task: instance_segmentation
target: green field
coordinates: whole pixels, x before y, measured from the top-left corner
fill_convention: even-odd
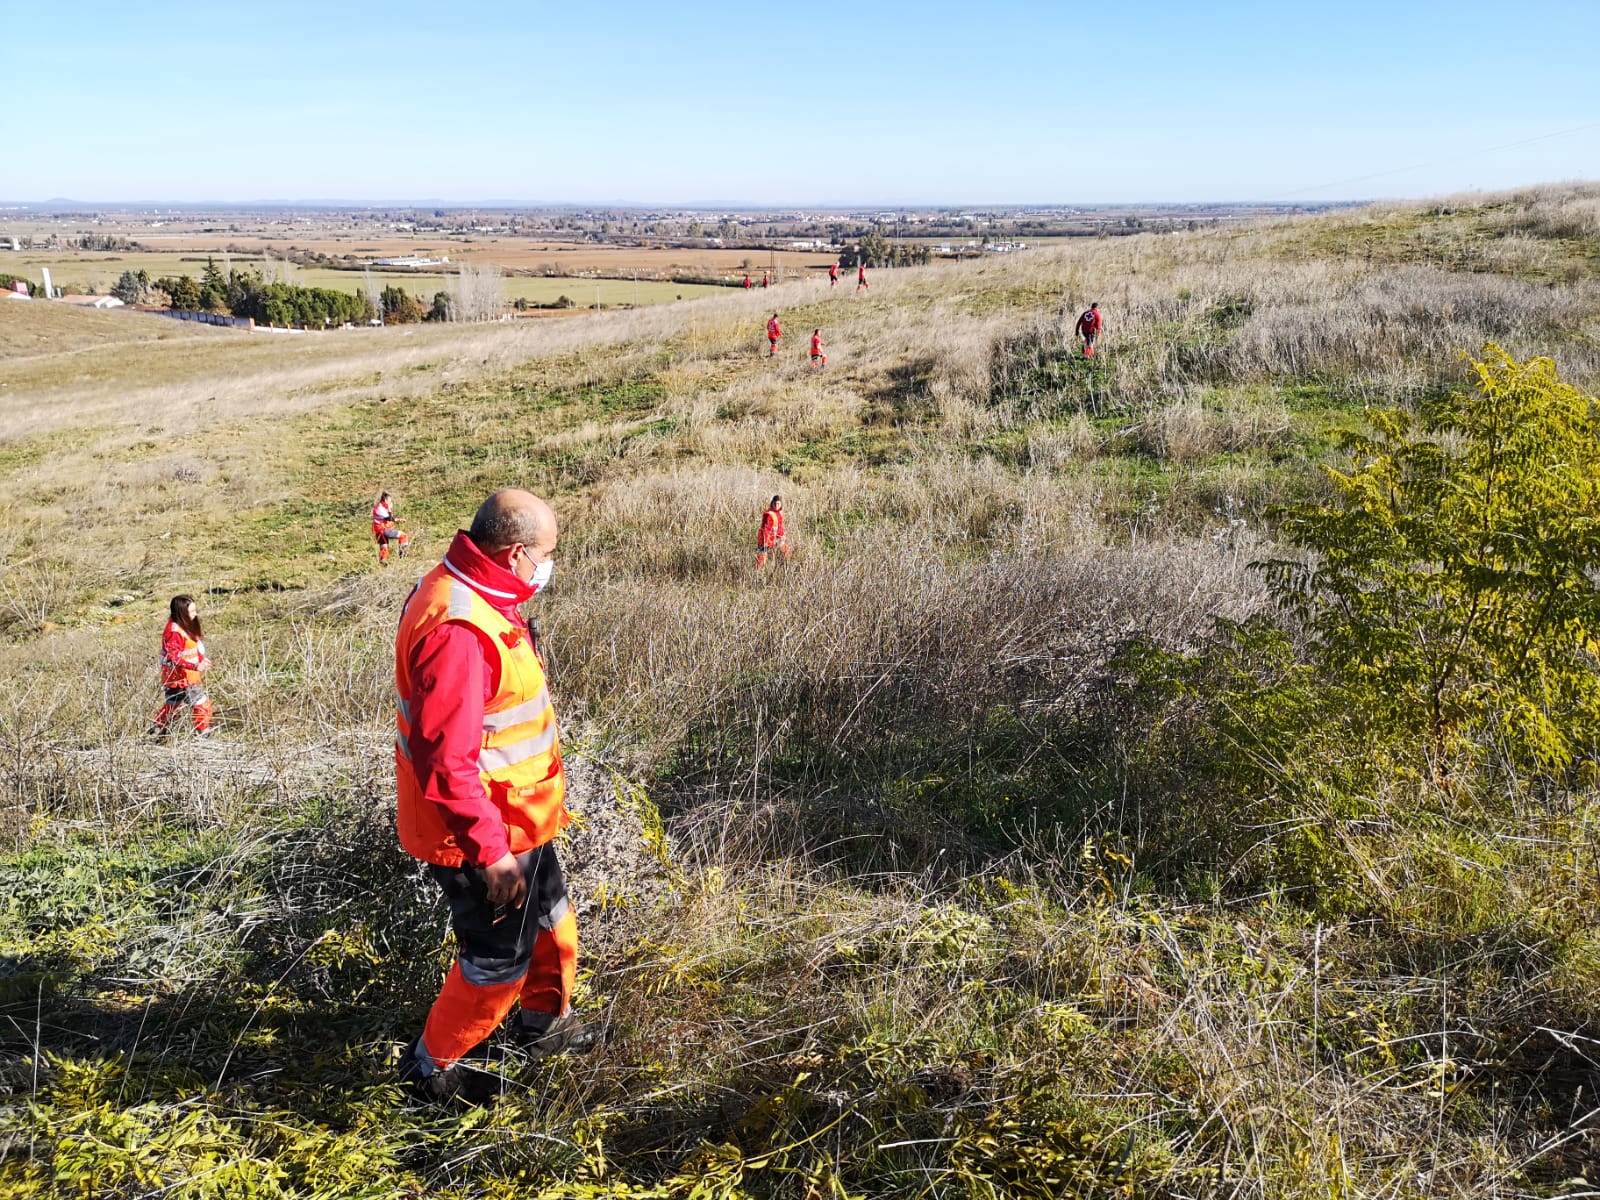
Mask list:
[[[206,266],[206,255],[195,252],[173,253],[114,253],[78,252],[56,255],[31,251],[0,256],[0,271],[42,282],[42,268],[49,268],[56,286],[89,289],[101,294],[109,290],[124,270],[144,270],[153,278],[187,274],[198,279]],[[656,305],[721,293],[726,290],[716,286],[665,281],[506,276],[503,283],[507,302],[524,299],[534,304],[549,305],[565,294],[578,306]],[[316,268],[292,268],[291,283],[354,292],[361,290],[365,276],[361,272]],[[403,271],[372,272],[382,286],[400,285],[426,301],[447,286],[447,274]],[[253,257],[212,255],[217,264],[258,269],[262,260]]]

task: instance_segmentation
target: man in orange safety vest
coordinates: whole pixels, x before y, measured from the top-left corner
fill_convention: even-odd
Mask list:
[[[552,841],[569,820],[565,804],[566,781],[556,720],[541,654],[518,608],[549,585],[559,530],[549,504],[525,491],[507,489],[485,499],[468,530],[458,532],[442,562],[423,577],[405,604],[396,640],[398,835],[406,852],[427,863],[449,906],[459,952],[420,1033],[399,1058],[400,1081],[420,1100],[482,1102],[498,1089],[501,1080],[462,1061],[519,1006],[509,1037],[532,1056],[593,1048],[600,1032],[571,1011],[578,952],[577,923]]]

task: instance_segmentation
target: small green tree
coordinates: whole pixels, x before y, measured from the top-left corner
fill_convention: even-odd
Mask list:
[[[1600,589],[1600,424],[1594,399],[1561,382],[1549,358],[1519,363],[1492,344],[1475,367],[1477,388],[1426,402],[1415,416],[1399,411],[1368,411],[1373,433],[1346,437],[1352,469],[1328,473],[1338,492],[1335,504],[1303,504],[1287,510],[1283,534],[1310,556],[1264,563],[1272,592],[1312,633],[1321,665],[1353,693],[1384,729],[1424,735],[1436,776],[1444,778],[1463,753],[1490,740],[1515,762],[1546,771],[1565,767],[1600,738]]]
[[[137,275],[132,270],[125,270],[110,290],[110,295],[128,305],[133,305],[138,303],[142,295],[142,289]]]
[[[202,301],[202,294],[200,284],[190,276],[184,275],[178,277],[163,277],[155,281],[155,287],[167,295],[172,308],[191,311],[200,309]]]
[[[226,313],[230,311],[228,304],[228,279],[212,259],[208,258],[206,267],[200,281],[200,307],[211,312]]]
[[[397,285],[383,287],[381,294],[382,313],[385,324],[405,324],[421,322],[424,314],[421,304],[404,288]]]
[[[1426,402],[1416,412],[1368,410],[1371,433],[1348,436],[1349,469],[1330,471],[1335,498],[1286,509],[1282,538],[1302,553],[1258,563],[1292,625],[1263,613],[1240,625],[1221,621],[1197,655],[1135,641],[1121,658],[1151,719],[1132,757],[1149,854],[1213,868],[1252,887],[1284,885],[1324,911],[1352,911],[1385,893],[1368,889],[1397,845],[1433,846],[1490,877],[1502,855],[1495,826],[1481,815],[1535,774],[1555,783],[1591,767],[1600,743],[1600,419],[1596,401],[1560,381],[1549,359],[1517,362],[1491,344],[1475,367],[1478,386]]]
[[[868,267],[882,266],[889,261],[890,247],[887,239],[875,229],[870,231],[861,238],[857,251],[857,260],[865,262]]]

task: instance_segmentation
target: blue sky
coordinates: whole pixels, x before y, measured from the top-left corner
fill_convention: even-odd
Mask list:
[[[1422,195],[1600,176],[1600,0],[1279,3],[942,3],[690,4],[280,1],[269,5],[12,4],[0,6],[0,78],[28,82],[0,101],[1,199],[210,201],[333,198],[357,201],[744,203],[771,205],[1332,199]]]

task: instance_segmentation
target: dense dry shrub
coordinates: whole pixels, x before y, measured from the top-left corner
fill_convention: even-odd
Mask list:
[[[1173,646],[1187,644],[1217,613],[1243,615],[1258,602],[1240,554],[1214,542],[1175,542],[1122,550],[1052,541],[954,558],[946,545],[873,524],[825,560],[806,554],[753,588],[733,589],[698,576],[593,579],[553,610],[550,626],[561,686],[586,697],[596,717],[684,779],[759,777],[778,790],[804,785],[807,794],[912,806],[938,826],[967,824],[987,838],[1041,806],[1059,811],[1094,800],[1054,787],[1084,769],[1068,739],[1053,745],[1052,736],[1093,718],[1107,663],[1126,639],[1141,633]]]
[[[1191,392],[1155,409],[1127,433],[1133,447],[1145,454],[1179,463],[1205,459],[1224,452],[1238,452],[1269,446],[1283,437],[1291,427],[1289,413],[1281,398],[1228,392],[1220,396]]]
[[[1539,238],[1600,239],[1600,198],[1590,190],[1576,187],[1552,187],[1524,193],[1517,193],[1506,199],[1485,205],[1484,221],[1489,227],[1506,233],[1523,233]]]

